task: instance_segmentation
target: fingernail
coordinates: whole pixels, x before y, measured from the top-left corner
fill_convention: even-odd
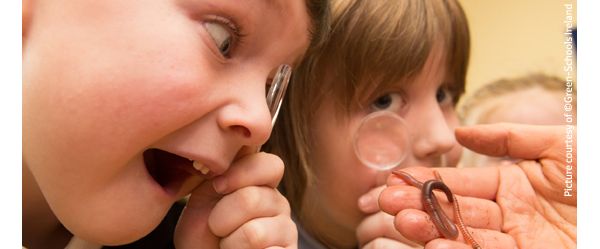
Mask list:
[[[216,192],[222,194],[224,194],[227,188],[227,181],[225,177],[220,176],[213,179],[213,186]]]

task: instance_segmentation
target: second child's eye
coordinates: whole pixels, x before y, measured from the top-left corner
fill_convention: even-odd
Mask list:
[[[385,109],[391,105],[392,101],[392,97],[389,95],[385,95],[378,98],[374,101],[373,106],[374,107],[378,109]]]
[[[444,88],[439,88],[436,93],[436,99],[439,104],[440,102],[440,105],[447,104],[451,103],[453,100],[453,95],[448,89]]]
[[[232,48],[234,36],[227,26],[223,24],[216,22],[206,22],[204,25],[208,33],[214,42],[220,53],[225,57],[229,57]]]
[[[374,100],[372,104],[371,105],[374,110],[377,111],[381,110],[398,111],[404,106],[404,101],[401,95],[397,93],[390,93],[381,96]]]

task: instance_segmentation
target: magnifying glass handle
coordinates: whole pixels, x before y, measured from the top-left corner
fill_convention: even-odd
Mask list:
[[[280,65],[274,78],[273,83],[267,95],[267,102],[272,119],[271,124],[273,128],[279,113],[280,108],[288,86],[291,75],[291,66],[284,64]]]
[[[278,67],[277,72],[272,80],[272,84],[267,94],[267,104],[272,118],[271,123],[271,127],[273,127],[277,119],[279,112],[284,97],[288,86],[291,74],[291,65],[283,64]],[[253,153],[260,152],[262,146],[254,146],[252,147],[245,147],[240,150],[236,156],[236,159],[243,156]]]

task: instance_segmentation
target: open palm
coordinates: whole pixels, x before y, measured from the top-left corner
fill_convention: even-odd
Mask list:
[[[517,163],[495,167],[448,169],[437,169],[446,183],[457,196],[465,222],[476,241],[485,248],[570,248],[576,248],[577,168],[576,155],[576,128],[572,127],[572,160],[566,161],[565,137],[566,126],[535,126],[508,124],[498,124],[461,128],[456,130],[457,140],[466,147],[479,153],[495,156],[508,156],[524,160]],[[462,241],[462,236],[456,241],[444,239],[438,233],[420,204],[420,190],[411,187],[395,176],[388,178],[388,188],[382,192],[379,202],[382,209],[388,213],[395,215],[395,226],[405,237],[423,244],[428,248],[470,248]],[[433,179],[432,169],[418,167],[402,170],[421,180]],[[444,202],[444,212],[451,214],[452,206]]]

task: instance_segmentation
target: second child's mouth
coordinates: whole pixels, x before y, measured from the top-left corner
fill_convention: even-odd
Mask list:
[[[143,152],[143,156],[144,162],[149,173],[156,182],[167,192],[172,195],[177,194],[186,180],[195,175],[204,175],[208,172],[208,168],[198,163],[184,157],[159,149],[149,149]]]

